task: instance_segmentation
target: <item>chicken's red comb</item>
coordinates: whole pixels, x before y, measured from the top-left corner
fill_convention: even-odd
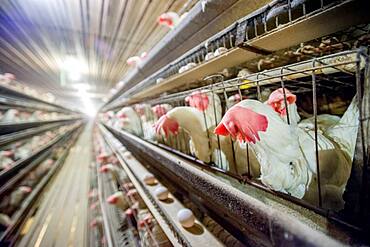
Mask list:
[[[231,135],[234,139],[238,139],[240,142],[244,141],[248,142],[255,143],[260,140],[258,132],[261,131],[266,131],[268,126],[268,122],[267,117],[252,110],[248,108],[236,105],[229,109],[217,127],[215,128],[214,133],[218,135],[226,136]]]
[[[268,100],[267,99],[267,104],[271,106],[274,110],[276,112],[280,114],[281,115],[286,115],[286,110],[284,96],[284,90],[287,103],[288,104],[292,104],[296,102],[296,95],[292,94],[288,89],[279,88],[271,93]]]
[[[201,111],[205,111],[208,107],[209,103],[209,99],[207,94],[199,91],[195,91],[190,95],[185,98],[185,101],[192,107],[194,107]]]
[[[170,132],[176,135],[178,133],[179,125],[177,121],[170,118],[166,115],[163,115],[153,126],[157,134],[160,134],[162,128],[164,132],[166,137],[168,136],[169,132]]]
[[[103,166],[99,168],[99,172],[101,173],[105,173],[109,171],[111,168],[109,165],[103,165]]]
[[[110,204],[116,204],[118,201],[119,197],[115,194],[114,194],[110,196],[105,200]]]
[[[5,73],[4,76],[6,78],[10,80],[15,80],[16,78],[14,74],[9,73]]]
[[[137,190],[135,189],[131,189],[127,192],[127,196],[133,196],[137,194]]]
[[[98,206],[99,202],[94,202],[94,203],[90,205],[90,209],[93,210]]]
[[[21,186],[19,187],[20,191],[22,191],[24,193],[31,193],[32,192],[32,188],[28,186]]]
[[[267,102],[268,105],[284,100],[284,90],[285,92],[285,93],[288,105],[296,102],[296,96],[287,89],[280,88],[278,89],[277,89],[271,93]]]
[[[129,216],[129,215],[133,215],[134,213],[133,209],[130,208],[126,210],[125,213],[125,214]]]
[[[152,107],[153,112],[155,113],[158,118],[159,118],[166,114],[167,112],[166,108],[163,106],[159,104],[160,105],[154,105],[156,106]]]
[[[10,157],[14,155],[14,152],[10,150],[5,150],[7,151],[3,151],[3,154],[4,156],[9,158]]]
[[[169,16],[169,14],[167,13],[163,13],[165,14],[162,14],[158,17],[157,22],[161,25],[165,25],[171,28],[174,27],[174,22],[173,17]]]

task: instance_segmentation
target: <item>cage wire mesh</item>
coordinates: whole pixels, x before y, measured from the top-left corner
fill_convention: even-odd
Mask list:
[[[369,130],[369,63],[366,49],[362,48],[355,50],[345,51],[229,80],[224,80],[222,75],[216,75],[206,78],[216,83],[194,89],[168,95],[134,105],[124,107],[135,109],[140,121],[141,137],[153,143],[192,160],[203,167],[220,172],[269,191],[326,215],[330,214],[349,220],[354,224],[360,223],[355,221],[368,214],[365,209],[368,204]],[[248,114],[248,110],[254,110],[256,116],[265,115],[269,124],[267,129],[259,129],[252,138],[245,133],[256,127],[241,121],[250,121],[242,116]],[[216,135],[214,130],[220,126],[227,129],[229,133]],[[227,115],[237,119],[232,126],[227,126]],[[346,217],[348,212],[356,212],[357,217]],[[231,115],[240,106],[246,108]],[[253,119],[253,115],[247,115]]]

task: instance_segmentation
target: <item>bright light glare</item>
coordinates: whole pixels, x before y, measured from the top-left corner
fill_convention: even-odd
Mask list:
[[[77,89],[78,90],[85,90],[83,91],[91,90],[91,86],[89,84],[83,83],[76,83],[72,85],[74,86],[73,87]]]
[[[88,115],[88,116],[92,118],[96,116],[97,111],[92,102],[88,94],[85,89],[81,88],[78,91],[80,97],[84,107],[83,112]]]
[[[86,63],[82,60],[76,58],[72,56],[68,56],[67,58],[62,61],[61,66],[62,69],[65,70],[68,75],[69,79],[76,81],[80,80],[82,76],[82,74],[87,73],[88,73],[88,67]]]

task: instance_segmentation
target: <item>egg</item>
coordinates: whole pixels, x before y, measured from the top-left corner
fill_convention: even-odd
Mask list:
[[[155,196],[160,200],[164,200],[168,199],[169,193],[168,189],[166,187],[160,186],[158,187],[154,190],[154,192]]]
[[[149,173],[145,174],[142,178],[142,181],[144,181],[144,183],[148,185],[152,185],[156,184],[156,180],[153,174]]]
[[[191,210],[190,210],[186,208],[179,210],[177,214],[177,218],[181,225],[185,228],[189,228],[193,226],[194,226],[195,222],[195,218]]]
[[[123,156],[127,159],[131,159],[132,157],[132,156],[131,152],[127,151],[123,153]]]

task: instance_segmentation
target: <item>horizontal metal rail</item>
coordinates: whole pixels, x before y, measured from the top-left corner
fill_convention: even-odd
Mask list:
[[[61,122],[66,122],[79,120],[82,118],[72,118],[68,119],[64,119],[54,120],[43,121],[23,122],[2,123],[0,123],[0,135],[3,135],[15,132],[20,131],[31,128],[48,124],[56,123]]]
[[[134,155],[143,156],[152,167],[165,172],[176,181],[177,185],[182,187],[191,193],[201,198],[220,215],[223,215],[223,219],[236,228],[240,230],[245,236],[237,236],[243,239],[245,243],[256,244],[256,240],[260,240],[259,245],[265,246],[278,245],[314,246],[339,246],[339,243],[324,234],[312,229],[297,219],[266,205],[241,191],[222,181],[194,166],[194,163],[168,152],[126,132],[115,130],[106,126]]]
[[[25,139],[25,138],[33,136],[46,131],[54,129],[58,127],[66,124],[66,122],[57,122],[59,123],[54,123],[45,125],[38,127],[27,129],[26,130],[0,136],[0,147],[19,140]],[[76,120],[71,120],[71,122],[75,121]]]

